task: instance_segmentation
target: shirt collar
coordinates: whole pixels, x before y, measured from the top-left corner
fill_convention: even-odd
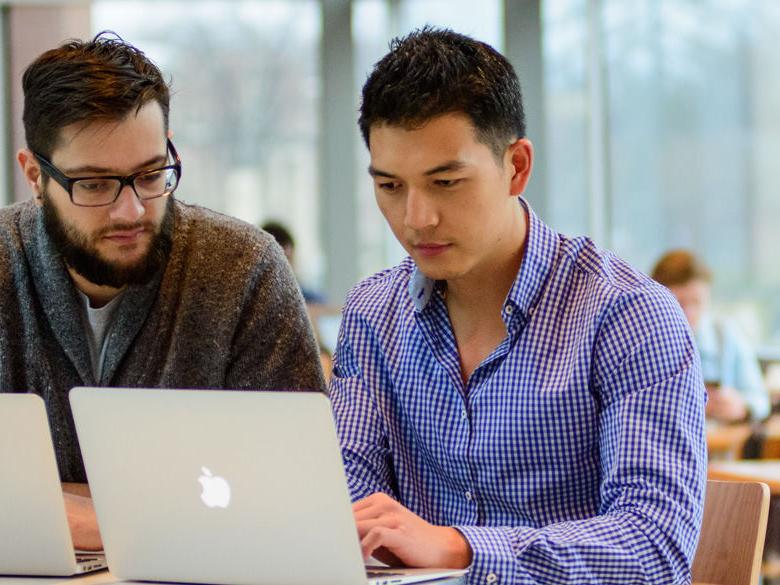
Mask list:
[[[427,305],[433,293],[435,286],[435,281],[425,276],[415,264],[408,286],[408,290],[416,311],[421,312]]]
[[[558,248],[558,235],[538,218],[526,200],[519,196],[518,201],[524,208],[528,222],[528,231],[523,258],[519,272],[508,294],[505,306],[510,305],[526,317],[530,316],[551,270]],[[436,282],[427,277],[415,266],[408,285],[408,290],[416,311],[421,312],[428,304],[435,290]]]

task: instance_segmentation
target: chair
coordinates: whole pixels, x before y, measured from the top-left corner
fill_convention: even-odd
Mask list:
[[[711,479],[707,484],[701,533],[692,568],[692,579],[694,583],[705,583],[715,585],[758,585],[767,523],[770,494],[768,485],[758,482],[717,481]]]

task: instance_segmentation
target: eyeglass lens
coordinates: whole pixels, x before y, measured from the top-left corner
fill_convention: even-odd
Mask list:
[[[92,178],[76,181],[73,185],[73,202],[78,205],[85,205],[89,206],[110,204],[116,199],[122,186],[121,181],[117,179],[105,178]],[[139,175],[134,179],[133,184],[135,191],[140,199],[152,199],[168,194],[177,187],[178,177],[174,169],[160,169]]]

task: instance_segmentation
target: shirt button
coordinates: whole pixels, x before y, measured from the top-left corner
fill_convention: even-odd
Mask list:
[[[467,419],[468,415],[468,413],[466,409],[464,407],[461,411],[461,418],[463,419]]]
[[[466,491],[464,495],[467,500],[470,501],[473,499],[473,496],[471,492],[470,491]]]
[[[504,310],[505,314],[510,315],[511,315],[513,311],[513,307],[509,304],[507,304],[506,306],[505,304]]]
[[[498,579],[497,575],[496,574],[491,572],[486,577],[487,584],[488,583],[496,583]]]

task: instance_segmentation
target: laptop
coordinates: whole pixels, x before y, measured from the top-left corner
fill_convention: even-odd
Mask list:
[[[74,388],[69,396],[110,571],[120,579],[244,585],[350,585],[415,583],[464,575],[466,570],[382,569],[368,578],[362,558],[329,401],[321,392],[252,392],[248,391]]]
[[[1,393],[0,398],[0,467],[2,478],[0,485],[0,575],[35,576],[66,576],[99,570],[106,567],[104,555],[96,553],[75,554],[68,524],[60,480],[44,403],[39,396],[32,394],[11,394]]]

